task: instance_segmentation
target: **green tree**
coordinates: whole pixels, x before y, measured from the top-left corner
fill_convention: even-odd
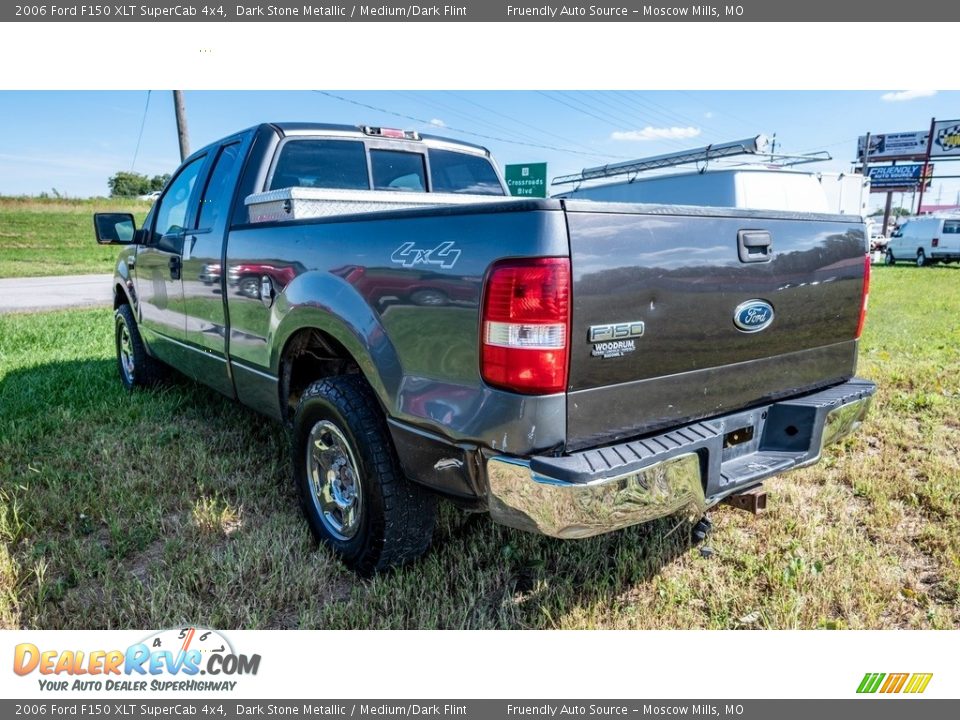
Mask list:
[[[133,197],[150,192],[153,188],[151,187],[152,181],[148,176],[138,173],[133,172],[119,171],[108,179],[108,184],[111,197]]]
[[[163,189],[169,181],[171,176],[169,173],[157,175],[150,179],[150,191],[159,191]]]

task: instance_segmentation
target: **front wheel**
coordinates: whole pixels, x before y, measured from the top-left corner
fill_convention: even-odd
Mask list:
[[[917,253],[916,262],[917,267],[923,267],[928,264],[927,258],[923,249],[919,249]]]
[[[894,256],[892,250],[888,249],[885,255],[885,264],[889,266],[893,266],[896,261]]]
[[[115,311],[115,342],[118,371],[121,381],[126,389],[131,390],[136,387],[146,387],[154,384],[162,378],[164,368],[160,362],[148,355],[131,308],[128,304],[123,304]]]
[[[333,549],[349,567],[363,576],[414,560],[426,552],[432,539],[437,503],[431,493],[407,480],[403,475],[380,407],[367,383],[358,374],[328,378],[314,382],[301,395],[294,419],[292,452],[296,485],[304,513],[315,537]]]

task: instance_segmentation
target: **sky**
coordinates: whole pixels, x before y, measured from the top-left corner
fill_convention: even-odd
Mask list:
[[[926,130],[932,117],[943,120],[960,117],[960,92],[885,91],[193,91],[184,92],[191,146],[193,150],[235,131],[265,121],[310,121],[402,127],[467,140],[489,147],[500,164],[547,162],[550,178],[593,166],[766,134],[776,136],[778,152],[799,153],[826,150],[834,160],[806,167],[820,171],[848,170],[855,155],[858,135]],[[171,90],[137,91],[0,91],[0,195],[34,195],[43,192],[79,197],[108,195],[107,178],[119,170],[131,170],[150,175],[172,172],[180,162]],[[923,202],[955,203],[960,192],[960,180],[936,180],[937,175],[960,175],[960,163],[941,162],[936,164],[935,180]],[[872,207],[882,206],[884,194],[873,194]]]

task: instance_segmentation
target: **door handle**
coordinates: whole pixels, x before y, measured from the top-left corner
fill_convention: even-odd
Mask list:
[[[739,230],[738,235],[738,254],[740,261],[745,263],[760,262],[768,262],[772,257],[772,237],[768,231],[760,230]]]
[[[169,260],[169,266],[171,279],[178,280],[181,278],[181,260],[179,256],[172,256]]]

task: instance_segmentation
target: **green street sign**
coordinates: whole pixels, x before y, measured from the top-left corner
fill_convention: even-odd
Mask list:
[[[505,165],[505,180],[512,196],[543,198],[547,197],[547,163],[531,163],[529,164]]]

